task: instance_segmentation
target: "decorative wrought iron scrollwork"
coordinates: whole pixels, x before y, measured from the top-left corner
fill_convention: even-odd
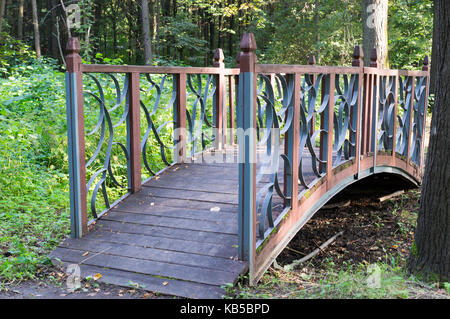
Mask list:
[[[86,101],[86,112],[90,112],[92,98],[98,105],[98,117],[94,129],[86,133],[86,137],[99,135],[98,141],[92,155],[86,163],[86,169],[92,173],[86,185],[88,194],[93,186],[90,202],[91,213],[93,214],[94,218],[98,217],[96,206],[96,201],[99,189],[101,189],[106,208],[110,208],[110,202],[107,187],[109,181],[118,188],[127,189],[128,186],[121,183],[115,175],[112,168],[111,160],[117,160],[118,156],[113,156],[114,146],[118,146],[119,152],[123,153],[127,162],[127,168],[129,164],[129,154],[124,139],[115,134],[127,120],[129,111],[128,97],[128,78],[124,76],[122,88],[117,77],[109,73],[105,75],[110,78],[113,82],[115,90],[115,99],[109,96],[114,93],[108,91],[106,95],[102,84],[108,83],[105,79],[100,80],[92,74],[86,74],[87,77],[93,81],[84,94]],[[112,107],[108,108],[106,104],[113,103]],[[95,167],[95,163],[100,163],[99,167]],[[124,179],[126,173],[121,176]],[[118,116],[115,112],[119,112]]]
[[[177,95],[175,83],[175,76],[168,77],[167,75],[160,76],[156,75],[145,74],[144,76],[149,86],[141,85],[141,99],[140,104],[143,112],[146,125],[145,132],[141,140],[141,149],[143,164],[146,169],[152,176],[156,175],[155,168],[152,169],[148,159],[149,154],[154,155],[154,151],[148,151],[151,141],[155,141],[159,150],[159,155],[163,165],[167,166],[171,166],[171,157],[174,146],[168,144],[174,140],[167,138],[164,139],[161,135],[162,130],[167,129],[169,133],[173,132],[174,122],[173,112]],[[155,123],[162,118],[162,114],[167,114],[169,118],[160,123]],[[165,89],[169,95],[168,100],[163,96]],[[153,162],[158,162],[153,155]],[[150,104],[150,108],[145,105]],[[158,164],[156,168],[161,168]],[[144,102],[144,96],[147,101]]]
[[[426,115],[426,99],[427,77],[417,77],[416,80],[414,92],[414,103],[412,123],[411,132],[412,132],[411,149],[411,159],[415,164],[419,166],[421,165],[422,143],[424,128],[425,119]]]
[[[257,216],[259,224],[258,231],[259,237],[263,238],[267,220],[269,227],[274,227],[274,222],[272,212],[272,205],[273,197],[275,193],[286,201],[290,201],[292,194],[285,194],[281,189],[279,179],[279,172],[280,160],[282,160],[284,165],[284,169],[289,175],[292,170],[292,164],[288,156],[281,151],[281,137],[291,128],[293,117],[293,102],[294,80],[292,76],[276,74],[272,77],[262,74],[258,74],[257,101],[257,115],[256,113],[258,149],[264,149],[266,155],[262,156],[261,165],[255,180],[257,184],[261,182],[264,176],[268,176],[269,180],[265,184],[257,193],[256,198]]]
[[[329,76],[322,74],[315,75],[305,74],[302,82],[300,100],[300,129],[299,148],[300,152],[299,157],[299,183],[306,188],[310,188],[304,172],[309,172],[309,169],[305,169],[303,165],[307,157],[311,157],[311,166],[313,174],[317,177],[323,176],[325,172],[326,158],[321,158],[320,150],[317,147],[317,142],[321,143],[322,137],[318,142],[317,139],[322,135],[327,135],[328,131],[325,127],[323,122],[327,115],[329,100]],[[323,84],[324,88],[323,95],[320,91]],[[319,127],[316,127],[317,121],[319,120]],[[317,100],[321,95],[321,101]],[[306,146],[308,152],[304,152]]]
[[[342,162],[355,156],[356,144],[357,105],[359,88],[358,90],[358,75],[354,74],[350,74],[350,80],[348,74],[336,74],[335,83],[336,93],[334,99],[335,103],[338,103],[338,108],[335,112],[333,119],[334,127],[334,140],[333,151],[336,155],[333,164],[335,166]],[[342,91],[341,85],[343,85],[343,89]]]
[[[392,151],[393,143],[393,136],[395,121],[394,117],[395,107],[395,93],[396,91],[395,76],[380,76],[379,79],[378,111],[376,124],[377,126],[377,134],[376,138],[378,150]]]
[[[409,135],[410,111],[412,95],[412,89],[413,85],[411,76],[399,77],[399,90],[398,99],[397,122],[398,122],[396,138],[396,152],[403,156],[407,157],[407,144],[409,140]]]
[[[190,89],[186,92],[188,97],[193,95],[194,100],[189,103],[189,99],[186,106],[186,111],[187,129],[188,137],[187,141],[191,156],[198,152],[198,143],[200,140],[201,146],[201,151],[205,150],[208,144],[215,140],[214,132],[213,129],[215,125],[216,114],[215,113],[215,104],[216,94],[215,96],[216,86],[214,75],[207,75],[205,80],[201,74],[187,74],[187,87]],[[208,130],[211,131],[208,136]],[[211,105],[211,109],[207,108]]]

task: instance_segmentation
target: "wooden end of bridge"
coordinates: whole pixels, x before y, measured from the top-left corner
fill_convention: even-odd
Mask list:
[[[238,173],[235,164],[181,164],[170,167],[164,173],[144,184],[141,191],[131,195],[98,220],[85,237],[78,239],[68,238],[58,246],[51,255],[53,259],[58,258],[66,268],[70,264],[79,265],[82,278],[100,273],[102,282],[128,287],[132,284],[137,284],[143,289],[164,294],[190,298],[221,298],[225,291],[224,287],[228,284],[235,284],[241,274],[248,270],[248,262],[238,260],[238,226],[237,219]]]

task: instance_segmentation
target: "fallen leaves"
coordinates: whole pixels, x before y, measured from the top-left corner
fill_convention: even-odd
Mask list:
[[[94,281],[96,281],[102,277],[103,276],[99,273],[95,274],[93,277]]]

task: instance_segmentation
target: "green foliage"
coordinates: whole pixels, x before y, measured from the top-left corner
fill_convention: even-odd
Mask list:
[[[391,68],[404,69],[420,69],[425,55],[431,56],[433,21],[433,6],[431,1],[417,1],[398,0],[396,1],[390,1],[389,12],[388,32],[389,34],[389,59]]]
[[[45,254],[55,246],[69,229],[67,192],[68,188],[67,162],[65,149],[67,145],[65,135],[66,134],[63,74],[56,72],[51,64],[42,62],[15,66],[8,78],[0,81],[0,243],[0,277],[9,280],[31,278],[35,275],[37,267],[49,262]]]

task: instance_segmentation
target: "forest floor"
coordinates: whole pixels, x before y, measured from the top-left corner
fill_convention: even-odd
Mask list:
[[[246,284],[246,279],[242,278],[236,286],[227,288],[227,298],[388,298],[429,299],[450,299],[450,288],[447,283],[424,283],[407,274],[405,270],[405,265],[414,237],[414,232],[419,204],[420,190],[414,189],[380,202],[379,197],[384,194],[375,192],[364,197],[345,194],[321,210],[304,226],[265,274],[258,285],[251,287]],[[131,282],[129,287],[121,287],[99,283],[92,279],[82,281],[81,287],[73,292],[67,290],[67,276],[61,268],[49,267],[40,270],[36,280],[4,284],[0,286],[0,298],[29,299],[83,299],[87,298],[104,299],[137,299],[174,298],[146,291],[141,287],[135,287]],[[308,254],[338,232],[344,232],[315,256],[303,264],[286,270],[284,266],[289,265]],[[378,273],[378,286],[370,286],[369,279],[373,278],[374,273]]]

